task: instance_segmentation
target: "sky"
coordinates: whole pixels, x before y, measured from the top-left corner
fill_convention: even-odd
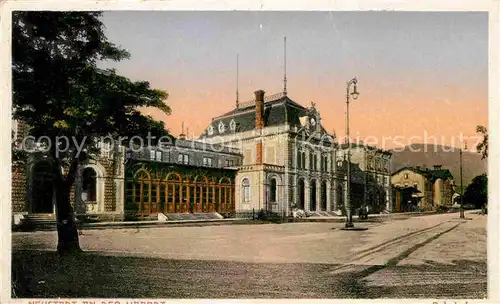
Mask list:
[[[351,138],[386,149],[413,143],[437,143],[457,147],[462,133],[471,147],[476,145],[476,125],[488,125],[488,15],[484,12],[266,12],[246,11],[205,12],[143,11],[112,11],[104,13],[102,18],[108,39],[132,53],[130,59],[119,62],[104,62],[101,66],[117,69],[119,73],[134,80],[147,80],[155,88],[167,91],[170,95],[166,102],[172,108],[172,114],[167,116],[153,109],[144,109],[144,113],[164,122],[174,135],[179,135],[183,121],[191,136],[197,137],[210,123],[212,118],[234,109],[236,97],[236,59],[239,55],[238,88],[241,102],[253,100],[255,90],[262,89],[269,95],[282,92],[284,68],[284,39],[286,35],[286,61],[288,97],[306,107],[315,102],[325,128],[341,137],[345,135],[346,83],[353,77],[358,77],[359,98],[349,104]]]

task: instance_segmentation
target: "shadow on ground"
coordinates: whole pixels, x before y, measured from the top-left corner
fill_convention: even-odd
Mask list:
[[[28,298],[45,298],[60,297],[83,298],[223,298],[400,298],[413,297],[436,298],[483,298],[486,293],[486,264],[467,261],[457,261],[452,265],[434,264],[430,263],[420,266],[391,266],[391,276],[410,272],[416,275],[427,272],[452,273],[458,276],[474,271],[484,274],[484,283],[472,283],[439,284],[439,282],[429,282],[416,286],[369,286],[365,278],[381,269],[388,270],[387,266],[360,267],[359,271],[341,274],[332,274],[333,269],[339,265],[296,263],[284,264],[232,262],[226,261],[177,260],[167,259],[101,255],[97,253],[84,253],[78,256],[59,258],[55,252],[24,250],[13,252],[12,265],[13,297]]]

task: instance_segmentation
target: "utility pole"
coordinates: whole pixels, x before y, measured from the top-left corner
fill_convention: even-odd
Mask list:
[[[463,219],[465,218],[464,212],[463,201],[464,190],[463,187],[463,156],[462,145],[460,148],[460,182],[461,186],[460,203],[460,218]],[[465,141],[465,149],[467,149],[467,145]]]

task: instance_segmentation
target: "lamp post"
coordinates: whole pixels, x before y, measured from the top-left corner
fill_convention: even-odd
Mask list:
[[[463,199],[464,192],[463,185],[463,173],[462,175],[463,167],[463,154],[462,147],[460,147],[460,181],[461,185],[460,204],[460,219],[464,219],[466,217],[464,216]],[[465,149],[467,149],[467,144],[465,141]]]
[[[346,207],[346,219],[345,228],[350,228],[354,227],[352,219],[351,196],[351,175],[350,144],[349,121],[349,109],[350,95],[355,100],[358,98],[359,94],[357,91],[357,80],[354,76],[354,78],[350,80],[347,84],[346,91],[346,120],[347,154],[347,184]],[[353,90],[351,93],[351,86],[353,86]]]

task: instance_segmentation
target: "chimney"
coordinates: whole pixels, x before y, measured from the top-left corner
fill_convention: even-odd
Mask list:
[[[265,92],[263,90],[259,90],[254,92],[255,94],[256,113],[255,122],[255,128],[261,131],[262,131],[263,127],[263,116],[264,100],[264,96]],[[256,164],[260,165],[263,163],[262,154],[262,140],[260,137],[257,142],[256,149],[256,156],[257,154]]]
[[[258,129],[262,129],[263,127],[263,118],[264,100],[264,96],[265,92],[263,90],[259,90],[254,92],[255,94],[256,114],[256,123],[255,127]]]
[[[442,167],[442,165],[434,165],[434,170],[440,170]]]

